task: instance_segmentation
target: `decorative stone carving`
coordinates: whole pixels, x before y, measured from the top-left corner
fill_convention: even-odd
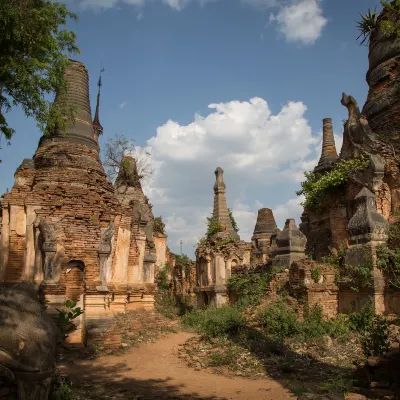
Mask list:
[[[109,291],[106,284],[107,278],[107,259],[111,253],[112,247],[112,240],[114,233],[114,222],[111,222],[110,224],[102,233],[100,241],[99,253],[100,263],[100,274],[101,286],[97,286],[96,289],[99,291]]]
[[[65,251],[61,242],[62,236],[61,228],[57,227],[57,232],[51,224],[47,223],[44,218],[41,219],[37,218],[34,223],[34,226],[39,229],[43,239],[42,251],[45,253],[44,262],[44,277],[46,283],[56,283],[59,281],[61,274],[61,265],[65,256]]]
[[[17,385],[18,391],[18,400],[47,400],[53,375],[55,370],[56,347],[58,336],[57,328],[38,300],[36,292],[32,286],[27,284],[18,284],[10,287],[2,286],[0,292],[0,374],[8,381]]]

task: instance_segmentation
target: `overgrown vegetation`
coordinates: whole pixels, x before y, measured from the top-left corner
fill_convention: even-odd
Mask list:
[[[154,217],[153,220],[153,231],[156,233],[165,234],[165,225],[163,221],[161,216],[157,217]]]
[[[220,222],[213,217],[207,217],[207,227],[206,238],[209,239],[213,236],[219,232],[223,231],[223,227]]]
[[[350,174],[368,167],[370,161],[363,156],[357,158],[346,160],[340,160],[334,165],[333,169],[325,173],[320,173],[312,171],[304,173],[306,180],[301,183],[302,189],[296,192],[297,195],[305,195],[305,201],[301,204],[311,210],[318,209],[321,204],[332,190],[336,189],[345,185],[348,180]]]
[[[233,215],[232,209],[230,208],[228,208],[228,211],[229,215],[233,230],[237,233],[239,230],[237,223]]]
[[[372,326],[365,332],[361,340],[361,344],[363,352],[366,357],[373,356],[381,356],[385,354],[388,350],[390,345],[389,336],[389,325],[388,321],[384,316],[376,315],[373,320]]]
[[[150,183],[153,175],[152,160],[152,155],[150,150],[141,146],[136,146],[134,140],[126,138],[123,134],[117,134],[113,137],[109,138],[103,145],[103,164],[105,167],[108,177],[114,182],[118,175],[120,168],[125,166],[122,162],[124,156],[130,156],[134,158],[139,179],[142,184]]]
[[[377,246],[376,252],[377,256],[377,266],[383,273],[387,279],[390,285],[397,288],[400,288],[400,249],[390,250],[386,244],[382,244]]]
[[[80,307],[76,307],[76,302],[71,300],[67,300],[63,305],[64,309],[56,309],[58,313],[55,318],[55,322],[58,329],[61,337],[61,341],[64,341],[69,335],[71,333],[76,330],[76,326],[73,321],[81,315],[84,314]]]
[[[390,37],[394,35],[398,37],[400,36],[400,0],[396,0],[392,1],[388,0],[381,0],[381,4],[385,11],[385,17],[378,21],[379,14],[376,9],[372,12],[370,8],[365,14],[360,14],[361,20],[357,21],[357,27],[360,32],[360,34],[357,39],[358,40],[362,38],[360,45],[364,44],[367,41],[369,41],[373,32],[379,29],[382,34],[386,37]]]
[[[227,282],[227,286],[230,292],[235,293],[238,297],[238,301],[237,306],[242,306],[246,307],[250,305],[254,306],[259,304],[261,299],[266,293],[267,286],[275,276],[277,273],[282,272],[283,268],[276,267],[271,270],[271,272],[265,272],[246,274],[239,274],[231,276]]]
[[[183,316],[182,322],[184,327],[193,329],[209,338],[213,338],[227,335],[237,333],[240,327],[244,326],[245,322],[245,318],[238,308],[230,306],[224,306],[219,308],[209,307],[204,310],[194,310]]]
[[[68,10],[65,5],[56,1],[44,0],[9,0],[0,2],[0,67],[0,135],[9,140],[15,132],[13,128],[9,126],[5,114],[10,111],[12,107],[21,106],[26,116],[35,118],[40,129],[44,132],[47,127],[50,132],[56,127],[65,130],[68,122],[65,118],[66,113],[61,108],[63,101],[55,107],[51,107],[51,102],[46,99],[47,95],[65,89],[64,69],[69,65],[69,55],[79,52],[76,42],[76,36],[74,32],[63,28],[70,19],[76,20],[77,16]]]

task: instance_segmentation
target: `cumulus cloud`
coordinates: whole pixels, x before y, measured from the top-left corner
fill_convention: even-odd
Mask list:
[[[323,15],[323,11],[321,7],[320,0],[299,0],[293,4],[287,5],[281,8],[277,14],[272,14],[269,21],[278,23],[278,29],[284,36],[288,42],[299,42],[307,45],[312,44],[320,37],[323,29],[328,21]]]
[[[154,214],[163,216],[169,236],[169,244],[173,250],[179,251],[179,240],[183,240],[184,251],[193,257],[194,246],[206,230],[206,217],[211,215],[213,202],[214,169],[219,166],[225,170],[224,177],[227,188],[228,207],[231,207],[240,229],[239,233],[242,239],[249,240],[253,232],[258,209],[262,207],[272,208],[275,212],[278,225],[282,228],[286,218],[296,218],[297,222],[301,213],[300,198],[295,198],[295,191],[299,189],[299,182],[303,177],[304,166],[308,165],[313,169],[319,156],[321,133],[314,136],[305,116],[307,108],[303,102],[287,102],[278,113],[272,113],[266,100],[256,97],[246,101],[209,104],[210,113],[205,116],[196,114],[192,122],[186,125],[170,120],[158,128],[155,136],[149,139],[147,145],[152,148],[154,174],[151,187],[145,187],[146,193],[154,207]]]

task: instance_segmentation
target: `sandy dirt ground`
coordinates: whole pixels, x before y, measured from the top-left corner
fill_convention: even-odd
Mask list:
[[[147,343],[132,349],[120,356],[106,356],[93,360],[78,360],[73,364],[68,364],[61,368],[62,372],[70,375],[73,387],[82,388],[87,392],[87,399],[120,399],[139,400],[157,399],[162,400],[167,399],[226,400],[224,399],[241,400],[260,399],[264,400],[283,399],[295,399],[293,395],[277,381],[267,379],[257,380],[251,380],[239,377],[231,378],[201,370],[196,370],[187,366],[178,356],[178,348],[194,334],[180,332],[171,334],[159,339],[154,343]]]

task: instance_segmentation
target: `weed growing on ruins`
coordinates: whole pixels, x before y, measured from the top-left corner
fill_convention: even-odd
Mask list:
[[[388,16],[381,21],[379,26],[380,30],[384,36],[389,37],[393,35],[400,36],[400,0],[391,1],[385,0],[381,1],[382,6],[386,8],[387,15]]]
[[[376,252],[377,258],[376,264],[378,268],[383,272],[385,276],[388,280],[389,284],[396,288],[400,288],[400,249],[390,250],[386,244],[381,244],[377,246]]]
[[[282,272],[283,268],[274,267],[270,272],[266,272],[246,274],[237,274],[230,277],[227,283],[227,287],[231,293],[235,293],[239,298],[237,305],[246,307],[250,305],[253,306],[259,304],[261,299],[265,296],[266,292],[267,286],[277,273]]]
[[[228,208],[228,211],[229,215],[233,230],[237,233],[239,230],[238,226],[237,225],[236,221],[233,215],[232,209],[230,208]]]
[[[156,233],[165,234],[165,224],[164,224],[161,216],[157,217],[154,217],[153,220],[153,231]]]
[[[348,314],[344,316],[347,320],[348,326],[352,331],[362,333],[370,330],[373,324],[375,314],[373,309],[372,302],[370,301],[358,312],[354,312],[355,304],[353,303],[350,310]]]
[[[369,9],[367,13],[364,15],[360,14],[361,18],[361,20],[357,22],[358,28],[361,33],[357,39],[358,41],[362,36],[363,38],[360,44],[364,44],[364,42],[368,40],[371,34],[377,27],[378,12],[376,10],[373,12]]]
[[[207,231],[206,236],[208,239],[219,232],[223,231],[223,227],[221,223],[217,220],[212,217],[207,217]]]
[[[376,315],[373,320],[373,323],[369,330],[364,333],[361,340],[361,344],[363,352],[366,357],[373,356],[380,356],[385,354],[388,350],[390,345],[389,336],[389,324],[387,318],[379,315]]]
[[[372,274],[373,268],[372,264],[348,265],[346,264],[341,267],[340,274],[340,284],[348,285],[353,292],[358,292],[364,288],[370,287],[372,283]]]
[[[320,280],[322,275],[321,274],[321,270],[318,266],[311,269],[311,277],[315,283],[318,283]]]
[[[56,309],[58,314],[55,318],[56,324],[63,341],[69,336],[70,332],[71,333],[76,330],[76,326],[73,322],[76,318],[80,316],[83,312],[80,307],[76,307],[76,301],[67,300],[63,305],[64,309]]]
[[[301,204],[305,207],[311,210],[317,210],[326,197],[332,190],[340,187],[346,184],[351,173],[364,169],[369,166],[370,161],[363,156],[352,159],[338,161],[335,165],[332,170],[322,174],[313,171],[304,173],[306,180],[301,183],[302,189],[296,192],[297,195],[305,195],[305,201]]]

